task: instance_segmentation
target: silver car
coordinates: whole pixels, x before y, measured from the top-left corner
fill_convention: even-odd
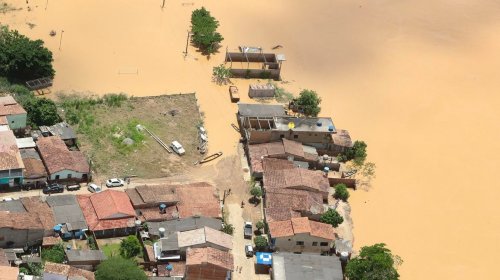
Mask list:
[[[87,187],[88,191],[92,193],[96,193],[101,192],[101,188],[95,184],[93,183],[89,184]]]
[[[108,188],[113,187],[120,187],[124,185],[124,181],[120,179],[116,178],[111,178],[113,179],[109,179],[106,181],[106,185]]]

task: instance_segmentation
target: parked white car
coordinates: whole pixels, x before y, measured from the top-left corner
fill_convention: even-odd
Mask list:
[[[4,201],[13,201],[14,199],[10,197],[5,197],[1,200]]]
[[[109,187],[120,187],[124,185],[124,181],[120,179],[116,178],[111,178],[113,179],[109,179],[106,181],[106,185],[109,189]]]
[[[97,185],[93,183],[92,183],[87,186],[88,191],[92,193],[96,193],[101,192],[101,188]]]
[[[182,145],[177,141],[173,141],[170,146],[174,151],[175,152],[179,155],[184,155],[185,153],[185,151]]]
[[[246,245],[245,246],[245,253],[247,257],[253,257],[254,253],[252,245],[248,244]]]

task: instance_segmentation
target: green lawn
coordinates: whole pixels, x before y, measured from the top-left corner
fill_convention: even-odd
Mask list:
[[[115,256],[118,256],[120,253],[120,244],[116,243],[111,243],[113,244],[107,244],[101,247],[101,249],[108,258]]]

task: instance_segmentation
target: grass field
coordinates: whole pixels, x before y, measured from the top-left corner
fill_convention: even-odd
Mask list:
[[[186,172],[201,155],[197,150],[198,144],[198,126],[202,124],[195,94],[184,94],[180,95],[167,95],[151,97],[128,98],[124,95],[109,95],[101,98],[70,95],[59,95],[59,105],[61,109],[61,114],[77,131],[79,148],[91,159],[94,177],[101,178],[130,176],[135,175],[142,178],[154,178],[168,176]],[[180,141],[187,153],[181,157],[174,153],[170,154],[163,148],[146,132],[137,130],[138,124],[146,127],[168,145],[174,140]],[[126,138],[133,140],[133,144],[127,145],[122,142]]]

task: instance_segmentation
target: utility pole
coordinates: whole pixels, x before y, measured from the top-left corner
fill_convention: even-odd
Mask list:
[[[188,51],[189,40],[190,38],[191,33],[189,30],[187,33],[187,38],[185,50],[185,57],[187,57]]]
[[[63,35],[64,31],[65,30],[61,30],[60,42],[59,49],[60,50],[61,50],[62,40]]]
[[[163,0],[162,7],[163,10],[165,4],[165,0]]]

